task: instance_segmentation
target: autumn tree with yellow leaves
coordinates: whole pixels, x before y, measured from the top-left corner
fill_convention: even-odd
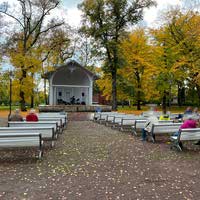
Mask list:
[[[11,36],[9,42],[7,43],[8,47],[6,52],[12,63],[16,68],[16,75],[18,83],[16,87],[19,87],[19,99],[21,107],[21,110],[26,110],[25,106],[26,100],[33,88],[33,80],[31,74],[35,74],[37,66],[41,66],[41,60],[35,59],[35,56],[38,52],[37,45],[38,47],[38,41],[42,38],[51,30],[55,28],[63,25],[63,21],[58,21],[55,19],[51,19],[45,26],[44,23],[45,20],[52,10],[53,10],[59,6],[60,2],[59,0],[23,0],[17,0],[20,10],[17,12],[11,11],[8,3],[3,3],[0,7],[0,12],[2,15],[10,17],[16,23],[17,27]]]
[[[153,63],[153,61],[154,47],[148,43],[148,37],[145,33],[145,30],[141,28],[138,28],[129,35],[128,39],[126,39],[122,42],[121,47],[121,51],[125,62],[125,66],[120,69],[120,73],[123,77],[125,79],[131,84],[133,85],[134,89],[135,97],[135,101],[137,104],[137,109],[141,111],[141,102],[145,100],[144,95],[146,96],[146,99],[149,99],[153,96],[151,95],[155,96],[156,92],[154,88],[153,89],[154,84],[153,83],[155,75],[156,77],[157,72],[157,68]]]
[[[127,29],[131,25],[135,25],[138,21],[142,19],[144,9],[155,5],[155,1],[151,0],[130,0],[132,1],[124,0],[87,0],[80,3],[79,7],[83,14],[82,17],[82,26],[81,31],[87,35],[95,39],[95,40],[99,45],[106,62],[106,65],[104,65],[104,72],[110,76],[112,81],[112,109],[115,110],[117,109],[117,78],[118,70],[120,66],[120,60],[119,45]]]
[[[198,95],[199,95],[199,104],[200,102],[199,81],[200,67],[199,63],[200,59],[199,54],[199,48],[200,40],[199,42],[200,30],[200,18],[199,13],[190,11],[185,12],[175,9],[176,10],[171,10],[165,14],[165,21],[163,25],[159,28],[155,30],[151,31],[155,41],[155,44],[162,50],[157,58],[163,62],[159,65],[162,66],[162,70],[160,70],[160,78],[158,82],[158,86],[160,86],[165,82],[168,87],[168,92],[166,86],[164,89],[165,94],[169,94],[170,87],[173,87],[177,85],[178,91],[178,101],[181,106],[185,101],[185,93],[186,85],[190,88],[195,87]]]

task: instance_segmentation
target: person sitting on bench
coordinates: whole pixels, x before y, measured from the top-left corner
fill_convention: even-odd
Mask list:
[[[142,129],[142,139],[140,140],[145,141],[146,141],[147,137],[147,132],[151,132],[150,131],[152,127],[152,123],[153,124],[158,122],[158,118],[155,116],[153,111],[149,113],[149,116],[145,125],[145,128]]]
[[[9,120],[10,121],[23,121],[23,118],[20,114],[20,110],[18,109],[16,109],[14,114],[12,114]]]
[[[198,123],[194,115],[188,115],[186,120],[184,122],[180,127],[180,129],[184,129],[197,128],[198,124]],[[177,132],[173,135],[176,136],[180,135],[179,134],[179,132]],[[195,144],[200,145],[200,141],[199,141]],[[182,147],[182,143],[178,144]]]
[[[33,121],[37,122],[38,121],[38,117],[35,113],[35,110],[33,109],[31,109],[29,113],[26,117],[26,121]]]

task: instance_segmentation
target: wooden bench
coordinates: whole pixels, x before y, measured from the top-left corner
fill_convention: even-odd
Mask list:
[[[101,123],[101,121],[105,121],[107,117],[107,116],[115,114],[117,112],[96,112],[95,114],[94,112],[93,120],[94,122]]]
[[[61,118],[62,120],[62,124],[65,126],[62,128],[66,128],[67,126],[68,119],[67,121],[67,119],[68,117],[66,112],[40,112],[42,113],[38,113],[38,117],[41,118],[39,117],[49,118],[47,117],[52,118]]]
[[[101,113],[100,115],[100,119],[99,117],[98,123],[103,124],[107,125],[106,124],[108,116],[115,115],[119,113],[113,112],[108,112],[106,113]]]
[[[67,113],[65,112],[39,112],[38,115],[45,116],[63,116],[67,117]]]
[[[125,115],[126,114],[121,114],[123,115],[119,115],[115,116],[112,122],[111,128],[114,129],[118,129],[121,127],[119,126],[121,122]]]
[[[183,145],[182,147],[182,142],[189,141],[199,141],[200,139],[200,128],[194,128],[190,129],[179,129],[178,134],[177,136],[171,136],[170,138],[172,143],[171,144],[171,148],[175,147],[176,148],[181,151],[182,151]]]
[[[93,114],[93,122],[97,122],[98,121],[100,117],[100,113],[98,112],[97,112]]]
[[[65,126],[61,118],[47,117],[39,117],[38,119],[40,122],[45,121],[45,122],[52,121],[56,121],[58,124],[59,129],[60,133],[62,133],[64,129]]]
[[[62,133],[64,129],[64,127],[65,127],[61,118],[49,117],[38,117],[38,122],[50,122],[48,121],[53,122],[51,121],[56,122],[58,123],[58,128],[60,133]],[[27,122],[26,119],[27,118],[23,118],[25,122]]]
[[[50,121],[46,122],[47,121],[39,122],[15,122],[9,121],[8,123],[8,127],[51,127],[53,126],[55,134],[59,133],[59,131],[58,122],[54,121]]]
[[[48,114],[46,115],[42,114],[38,114],[38,117],[39,121],[45,121],[42,119],[47,119],[45,120],[49,119],[51,121],[57,120],[61,120],[61,122],[62,128],[66,128],[67,126],[67,116],[63,115],[52,115]]]
[[[180,127],[183,124],[181,123],[172,123],[174,122],[167,123],[167,119],[165,122],[162,120],[160,121],[159,122],[159,123],[152,124],[152,128],[150,133],[149,133],[153,143],[154,141],[155,143],[155,135],[160,134],[172,134],[178,131]]]
[[[135,122],[134,126],[130,127],[132,128],[132,135],[133,135],[137,136],[137,134],[138,136],[137,131],[143,129],[144,128],[147,121],[147,119],[143,120],[135,120]]]
[[[15,134],[20,133],[18,134],[23,133],[33,133],[37,132],[41,134],[42,140],[47,141],[51,141],[51,147],[53,147],[56,139],[57,139],[58,135],[55,133],[54,128],[53,126],[48,126],[50,127],[0,127],[0,133],[6,133],[10,134],[15,133]]]
[[[114,121],[115,117],[121,117],[126,115],[123,113],[114,113],[109,115],[108,114],[105,125],[107,126],[111,126],[111,127],[116,123]]]
[[[132,130],[132,126],[136,125],[135,124],[135,121],[138,120],[146,120],[144,117],[140,116],[133,116],[131,117],[126,117],[122,118],[120,124],[119,122],[119,127],[120,131],[128,131]]]
[[[137,119],[139,120],[135,120],[135,122],[134,126],[130,127],[132,128],[132,134],[137,136],[137,134],[138,136],[137,131],[141,130],[140,131],[144,128],[145,128],[145,127],[147,120],[148,119]],[[159,120],[159,122],[158,120],[159,124],[164,124],[162,123],[167,124],[174,122],[171,120]]]
[[[6,149],[15,148],[25,148],[34,147],[38,149],[38,157],[40,160],[43,155],[43,141],[41,135],[42,134],[36,133],[13,133],[11,134],[3,133],[4,132],[0,133],[0,148],[3,149],[8,148]]]

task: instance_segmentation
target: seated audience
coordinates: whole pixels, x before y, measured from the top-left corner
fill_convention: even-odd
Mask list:
[[[150,132],[152,127],[152,123],[153,124],[158,122],[158,118],[154,115],[154,112],[150,112],[149,114],[149,118],[148,116],[147,121],[145,125],[145,128],[142,129],[142,141],[146,141],[147,137],[147,132]]]
[[[200,115],[197,107],[196,106],[193,110],[193,115],[196,116],[197,120],[198,119],[200,118]]]
[[[184,113],[186,115],[191,115],[192,113],[192,109],[190,105],[189,108],[188,106]]]
[[[195,128],[197,127],[197,121],[195,120],[195,116],[193,115],[188,115],[186,120],[184,122],[180,127],[180,129]]]
[[[16,109],[14,113],[14,114],[11,115],[9,121],[23,121],[23,118],[20,114],[20,110],[18,109]]]
[[[34,109],[31,109],[29,113],[26,117],[26,121],[36,121],[34,122],[38,121],[38,116],[36,114]]]
[[[180,129],[184,129],[197,128],[198,124],[197,120],[196,120],[194,115],[188,115],[186,120],[184,120],[184,122],[180,127]],[[179,132],[179,131],[175,133],[174,136],[178,136]],[[182,143],[179,143],[180,146],[183,147]],[[195,143],[198,145],[200,144],[200,142]]]
[[[165,114],[163,116],[162,114],[159,118],[159,120],[170,120],[170,119],[169,115]]]

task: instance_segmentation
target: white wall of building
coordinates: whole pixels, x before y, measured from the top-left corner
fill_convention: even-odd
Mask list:
[[[50,105],[54,105],[58,103],[58,99],[61,99],[65,102],[70,103],[70,99],[73,95],[76,99],[80,98],[80,104],[83,100],[86,104],[87,105],[91,105],[92,103],[93,89],[93,77],[82,68],[78,66],[77,66],[71,70],[70,69],[68,65],[61,67],[59,70],[54,72],[49,81],[49,88],[50,86],[49,93],[49,101]],[[84,96],[82,96],[82,93],[84,93]]]

